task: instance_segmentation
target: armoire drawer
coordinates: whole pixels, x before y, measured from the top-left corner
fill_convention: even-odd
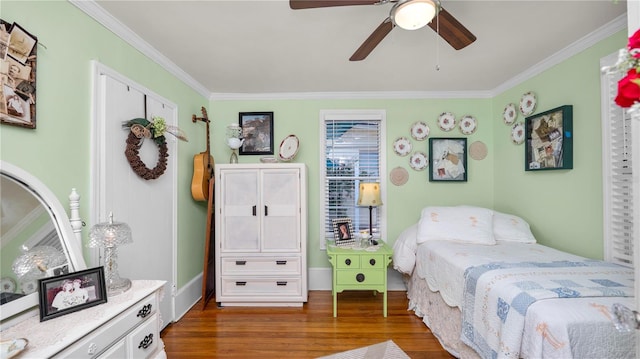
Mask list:
[[[248,274],[257,275],[295,275],[301,273],[301,261],[299,256],[297,257],[225,257],[221,258],[221,267],[222,275],[244,275]]]
[[[140,302],[96,330],[85,336],[82,340],[55,356],[61,358],[92,358],[111,346],[116,340],[126,334],[148,318],[157,311],[158,306],[155,293],[145,298]]]
[[[272,278],[250,277],[221,277],[222,284],[221,293],[223,296],[246,295],[257,295],[266,297],[270,296],[295,295],[302,295],[302,286],[300,278]]]

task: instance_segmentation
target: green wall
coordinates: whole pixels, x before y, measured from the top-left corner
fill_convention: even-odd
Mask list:
[[[186,131],[190,141],[178,143],[178,236],[178,287],[182,286],[201,272],[206,208],[204,203],[192,201],[190,190],[193,155],[205,148],[205,140],[200,127],[191,125],[191,114],[198,114],[201,106],[206,106],[212,123],[211,136],[212,153],[218,163],[228,162],[230,153],[224,142],[225,126],[238,121],[238,112],[274,111],[276,145],[288,134],[297,134],[302,146],[295,160],[308,165],[309,240],[308,249],[310,267],[328,267],[325,253],[319,250],[319,203],[320,199],[319,166],[319,111],[325,109],[382,109],[386,111],[386,132],[387,172],[400,165],[409,171],[410,179],[404,186],[386,185],[387,197],[383,208],[388,217],[387,237],[391,243],[404,228],[418,220],[420,209],[427,205],[447,205],[468,204],[488,207],[520,215],[532,223],[534,233],[541,243],[593,258],[602,258],[602,221],[599,59],[626,44],[626,30],[491,99],[483,98],[473,99],[277,100],[249,101],[219,100],[209,101],[187,86],[66,1],[1,1],[0,17],[7,22],[17,22],[37,36],[46,47],[38,48],[38,75],[37,130],[32,130],[4,125],[0,127],[0,158],[16,164],[37,176],[66,204],[70,187],[76,187],[83,196],[81,214],[84,219],[89,219],[91,102],[91,60],[97,60],[166,98],[178,105],[179,126]],[[481,140],[488,146],[489,154],[483,161],[468,160],[468,183],[430,183],[426,171],[416,172],[408,166],[408,158],[394,155],[391,144],[398,136],[409,136],[410,125],[419,120],[427,122],[431,129],[431,137],[462,137],[458,131],[443,132],[436,127],[436,117],[447,110],[459,116],[470,114],[478,119],[478,131],[468,137],[468,144]],[[524,172],[524,146],[513,145],[509,138],[509,127],[502,124],[502,110],[507,103],[516,102],[528,90],[538,94],[538,112],[566,104],[574,105],[574,169],[569,171]],[[259,162],[259,156],[240,156],[240,163]],[[414,146],[426,152],[429,141],[414,141]],[[111,150],[120,151],[125,144],[113,144]]]
[[[179,127],[187,133],[190,142],[178,141],[178,184],[179,188],[178,209],[180,216],[178,220],[178,285],[182,286],[201,272],[206,212],[206,203],[193,201],[190,194],[193,155],[203,150],[206,146],[202,128],[191,123],[191,114],[200,114],[200,107],[208,105],[208,100],[190,88],[92,19],[67,1],[1,1],[0,17],[9,23],[16,22],[36,36],[43,45],[38,48],[37,69],[37,95],[36,112],[37,126],[35,130],[6,125],[0,126],[0,158],[19,166],[35,175],[49,187],[65,207],[71,187],[75,187],[81,195],[81,216],[87,223],[84,233],[86,238],[90,224],[90,144],[92,91],[91,60],[97,60],[178,105]],[[106,150],[123,151],[125,143],[114,143]]]
[[[495,174],[494,183],[495,209],[518,214],[530,222],[534,234],[540,243],[591,258],[603,258],[603,217],[600,73],[600,59],[626,46],[627,36],[624,30],[519,85],[493,98],[493,112],[495,116],[494,142]],[[529,90],[537,94],[537,113],[565,105],[573,105],[573,170],[533,171],[524,172],[524,145],[516,146],[509,141],[510,128],[501,122],[501,115],[505,105],[512,102],[517,104],[521,95]],[[520,114],[518,120],[524,120]]]

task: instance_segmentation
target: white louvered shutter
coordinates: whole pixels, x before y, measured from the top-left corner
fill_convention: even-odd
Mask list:
[[[605,260],[631,267],[634,265],[633,210],[632,159],[631,120],[626,110],[616,105],[614,101],[617,91],[617,82],[625,74],[603,74],[601,78],[602,106],[602,140],[603,162],[603,197]],[[617,58],[617,53],[601,59],[601,66],[614,64]]]

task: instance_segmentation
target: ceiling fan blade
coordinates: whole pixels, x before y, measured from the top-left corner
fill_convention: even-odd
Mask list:
[[[380,24],[374,31],[362,44],[354,53],[349,60],[352,61],[360,61],[366,58],[373,50],[390,32],[394,26],[390,18],[388,18]]]
[[[447,11],[443,8],[439,9],[438,16],[429,23],[429,26],[435,31],[455,49],[459,50],[469,45],[475,41],[476,37],[465,27]]]
[[[293,9],[324,8],[325,7],[345,6],[360,5],[372,5],[380,2],[380,0],[290,0],[290,8]]]

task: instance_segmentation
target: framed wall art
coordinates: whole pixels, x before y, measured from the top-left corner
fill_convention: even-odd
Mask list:
[[[525,170],[529,171],[563,169],[573,169],[573,164],[572,156],[573,152],[572,115],[572,105],[565,105],[525,118]]]
[[[0,123],[30,128],[36,128],[36,74],[37,38],[16,23],[10,24],[0,18]]]
[[[467,182],[467,138],[429,138],[429,151],[431,167],[429,173],[429,182]]]
[[[95,268],[69,273],[54,277],[50,277],[39,280],[39,289],[40,321],[44,321],[68,314],[100,304],[107,302],[107,296],[103,266]]]
[[[355,240],[352,222],[350,218],[337,218],[332,220],[333,230],[334,234],[334,238],[336,245],[343,245],[355,243]]]
[[[242,134],[244,141],[239,150],[240,155],[274,155],[273,112],[241,112],[239,115],[239,124],[242,129]]]

